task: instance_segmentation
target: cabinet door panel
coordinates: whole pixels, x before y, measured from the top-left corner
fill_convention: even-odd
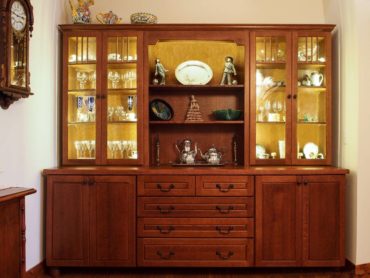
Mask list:
[[[88,187],[84,182],[84,177],[80,176],[53,176],[48,178],[47,183],[47,238],[46,242],[47,246],[47,265],[50,266],[56,265],[61,266],[67,266],[86,265],[88,258],[88,217],[89,213],[88,208]]]
[[[251,33],[251,92],[250,96],[251,100],[251,141],[250,161],[252,165],[262,165],[291,164],[291,61],[291,33],[284,31],[279,32],[275,31],[260,31]]]
[[[101,164],[101,155],[100,151],[101,145],[100,137],[101,121],[100,115],[101,111],[100,91],[101,82],[99,74],[101,65],[101,61],[99,53],[101,52],[101,37],[99,33],[90,31],[84,32],[76,32],[65,34],[63,38],[62,99],[62,163],[65,165],[82,165]]]
[[[112,177],[105,176],[101,177],[94,177],[95,183],[91,191],[91,222],[92,226],[91,241],[91,250],[92,264],[96,266],[131,266],[135,264],[135,177]]]
[[[332,160],[331,148],[332,134],[332,84],[331,34],[328,32],[305,32],[301,31],[293,33],[293,62],[294,66],[293,75],[292,128],[293,126],[292,139],[292,164],[299,165],[330,165]]]
[[[22,224],[20,214],[20,207],[21,205],[19,200],[12,200],[10,201],[0,203],[0,245],[1,249],[0,260],[0,272],[3,277],[13,277],[15,278],[22,277],[21,272],[21,262],[20,258],[22,257],[20,245],[22,244],[20,235],[21,235]]]
[[[256,178],[256,266],[294,266],[299,264],[300,256],[300,224],[301,220],[300,193],[301,188],[297,183],[297,177],[293,176],[267,176]]]
[[[311,266],[339,266],[344,265],[344,235],[343,231],[344,224],[343,220],[344,208],[344,176],[309,176],[304,178],[304,193],[303,197],[304,203],[303,247],[303,253],[304,265]]]

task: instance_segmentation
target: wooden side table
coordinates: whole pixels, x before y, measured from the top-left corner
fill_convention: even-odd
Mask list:
[[[0,271],[1,277],[10,277],[15,278],[20,277],[24,277],[25,273],[25,240],[26,242],[25,233],[26,229],[25,224],[25,196],[36,192],[36,190],[31,188],[11,187],[12,188],[1,189],[0,192]]]

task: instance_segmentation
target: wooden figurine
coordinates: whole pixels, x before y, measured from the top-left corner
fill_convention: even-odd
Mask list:
[[[200,111],[200,107],[197,100],[195,98],[193,94],[191,97],[191,98],[185,121],[192,121],[190,122],[199,121],[203,121],[202,115]]]

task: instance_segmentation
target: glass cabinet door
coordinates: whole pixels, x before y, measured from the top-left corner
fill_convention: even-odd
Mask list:
[[[294,124],[293,135],[293,164],[327,164],[331,158],[329,140],[331,136],[331,78],[330,74],[331,70],[330,51],[330,36],[325,33],[299,33],[294,35],[294,49],[296,65],[294,76],[296,89],[295,90],[293,106],[293,120]]]
[[[290,158],[290,130],[291,66],[290,45],[291,41],[290,34],[282,32],[265,33],[252,33],[251,48],[252,72],[251,109],[251,164],[285,164]]]
[[[79,36],[69,35],[64,42],[64,49],[63,74],[64,78],[63,83],[63,123],[64,133],[63,144],[67,144],[63,149],[68,151],[63,153],[63,162],[69,161],[73,163],[90,164],[94,164],[97,157],[97,73],[97,36],[83,35]]]
[[[138,89],[138,62],[140,57],[138,57],[138,36],[134,34],[121,34],[107,34],[104,39],[104,58],[106,67],[103,71],[104,76],[103,78],[106,90],[106,101],[104,105],[105,108],[103,112],[106,114],[106,126],[103,131],[106,147],[106,151],[103,155],[108,164],[136,164],[142,155],[139,151],[138,146],[139,127],[138,123],[140,112],[138,106],[142,97],[137,95],[143,91]]]

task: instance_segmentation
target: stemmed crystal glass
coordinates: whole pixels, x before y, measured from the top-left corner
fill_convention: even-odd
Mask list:
[[[107,143],[109,151],[110,151],[110,157],[114,158],[114,146],[113,148],[114,142],[112,141],[108,141]]]
[[[263,105],[259,105],[258,107],[258,111],[257,120],[259,122],[263,122],[264,120],[264,111],[265,109]]]
[[[269,111],[271,110],[271,102],[268,100],[266,100],[264,104],[264,107],[268,118]]]
[[[113,121],[113,115],[115,110],[114,107],[109,106],[107,110],[108,121]]]
[[[129,72],[125,72],[127,73],[122,74],[123,86],[124,88],[128,88],[129,87],[128,85],[129,79],[128,74],[129,76]]]
[[[112,87],[113,89],[117,89],[120,81],[120,77],[121,78],[119,73],[115,71],[115,72],[110,71],[108,74],[108,78],[112,83]]]
[[[89,158],[93,158],[93,155],[92,155],[95,148],[95,141],[91,140],[92,141],[87,140],[85,141],[83,141],[86,147],[87,153],[88,151],[88,156]]]
[[[89,77],[88,73],[84,72],[82,72],[78,71],[76,74],[76,78],[79,83],[79,89],[85,89],[85,86],[89,78]]]
[[[93,71],[89,73],[89,80],[91,83],[91,88],[94,89],[96,88],[96,71]]]
[[[74,143],[77,154],[77,159],[80,159],[82,155],[81,154],[82,145],[81,141],[75,141]]]
[[[136,86],[136,73],[135,71],[131,71],[129,72],[128,72],[129,88],[135,88]]]

